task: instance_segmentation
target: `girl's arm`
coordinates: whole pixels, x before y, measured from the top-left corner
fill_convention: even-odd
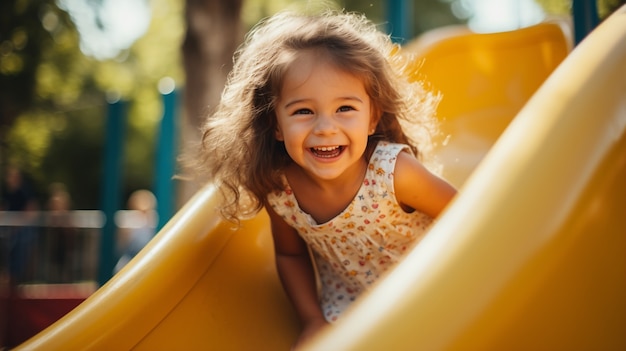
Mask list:
[[[394,172],[394,185],[396,197],[400,204],[411,209],[420,211],[434,218],[438,217],[442,211],[456,194],[456,189],[446,181],[433,174],[429,171],[416,159],[411,155],[405,152],[399,153]]]
[[[303,326],[303,330],[295,345],[300,344],[318,331],[327,324],[319,304],[315,275],[308,248],[303,239],[298,235],[297,231],[287,224],[270,206],[265,206],[271,221],[271,227],[273,236],[277,271],[285,292],[291,301]]]

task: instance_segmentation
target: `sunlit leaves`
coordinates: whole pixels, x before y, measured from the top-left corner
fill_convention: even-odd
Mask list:
[[[7,75],[14,75],[22,71],[24,63],[23,62],[22,56],[12,50],[3,50],[0,47],[0,51],[4,51],[0,55],[0,74]],[[6,47],[9,46],[7,41],[6,44],[2,46]]]
[[[0,74],[7,75],[13,75],[22,71],[24,64],[21,52],[20,51],[24,49],[28,41],[28,35],[24,27],[18,27],[13,30],[9,38],[6,39],[0,43]]]
[[[29,155],[29,157],[20,157],[20,164],[25,168],[29,170],[37,169],[40,165],[47,151],[51,137],[51,134],[60,128],[64,128],[63,121],[55,118],[51,115],[39,112],[31,114],[29,113],[25,114],[16,120],[9,134],[7,135],[6,140],[11,146],[14,155]]]
[[[127,130],[124,154],[127,179],[123,182],[128,186],[149,188],[153,169],[155,132],[162,113],[161,100],[157,90],[157,82],[165,76],[171,76],[179,83],[182,79],[179,50],[184,26],[181,13],[183,4],[176,0],[156,0],[149,2],[153,7],[151,24],[144,36],[113,59],[98,61],[81,53],[79,45],[79,34],[72,25],[67,14],[53,5],[42,3],[33,8],[31,2],[16,0],[11,9],[23,8],[37,15],[27,17],[36,21],[25,22],[13,30],[15,39],[0,45],[0,71],[15,71],[27,66],[33,73],[34,83],[32,93],[21,93],[25,100],[32,99],[3,139],[5,147],[3,159],[11,158],[22,164],[43,190],[51,182],[64,182],[74,194],[77,206],[96,207],[99,194],[98,180],[102,170],[98,167],[102,154],[106,108],[105,94],[111,92],[127,101]],[[17,50],[24,42],[38,45],[39,58],[29,61],[22,59]],[[34,42],[20,33],[36,33],[32,26],[47,34],[47,40]],[[7,83],[2,92],[4,96],[11,90],[11,84]],[[90,174],[90,179],[75,174]]]
[[[325,8],[332,8],[339,9],[340,7],[337,1],[321,0],[314,1],[308,0],[248,0],[244,2],[242,12],[242,21],[248,28],[254,25],[262,18],[267,17],[279,11],[289,9],[304,11],[316,11]]]

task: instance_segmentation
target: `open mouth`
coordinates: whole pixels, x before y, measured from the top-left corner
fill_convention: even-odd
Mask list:
[[[311,152],[317,157],[326,158],[331,158],[339,156],[345,148],[345,146],[322,146],[318,147],[314,147],[310,148]]]

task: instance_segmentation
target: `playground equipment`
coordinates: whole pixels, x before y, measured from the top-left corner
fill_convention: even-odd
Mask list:
[[[520,350],[586,349],[621,350],[626,348],[626,220],[626,54],[626,7],[621,8],[586,38],[558,67],[500,135],[495,143],[467,180],[460,176],[461,192],[418,247],[334,326],[307,345],[310,350]],[[103,350],[288,349],[299,328],[274,271],[271,239],[267,217],[263,212],[234,232],[213,210],[221,199],[210,185],[198,193],[159,233],[155,239],[123,270],[75,310],[16,350]]]
[[[572,49],[570,30],[566,20],[554,20],[514,31],[501,33],[475,34],[463,26],[446,27],[430,31],[405,46],[404,51],[416,55],[415,70],[410,74],[417,80],[423,80],[433,91],[444,93],[438,108],[438,117],[442,120],[440,146],[436,153],[444,165],[444,177],[456,185],[460,186],[532,95]]]

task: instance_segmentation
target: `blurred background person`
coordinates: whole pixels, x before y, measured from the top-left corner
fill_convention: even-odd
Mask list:
[[[9,278],[12,284],[17,284],[22,282],[26,277],[27,271],[32,265],[32,256],[36,238],[36,230],[34,226],[39,208],[35,194],[28,179],[18,167],[13,165],[9,165],[5,173],[0,210],[13,212],[20,225],[13,227],[9,227],[8,231],[2,233],[2,236],[7,238],[9,249]]]
[[[117,237],[117,246],[120,257],[114,269],[114,274],[120,270],[151,240],[154,235],[157,222],[157,214],[155,210],[157,201],[153,193],[144,189],[133,192],[129,197],[128,202],[128,207],[129,211],[121,211],[116,214],[116,223],[119,229]]]
[[[51,265],[49,278],[51,282],[60,283],[69,283],[73,281],[73,271],[75,264],[74,260],[78,237],[76,229],[73,227],[70,215],[71,205],[71,197],[65,185],[61,183],[52,183],[49,188],[49,197],[47,203],[47,209],[49,213],[47,220],[45,239],[48,243],[47,247]]]

